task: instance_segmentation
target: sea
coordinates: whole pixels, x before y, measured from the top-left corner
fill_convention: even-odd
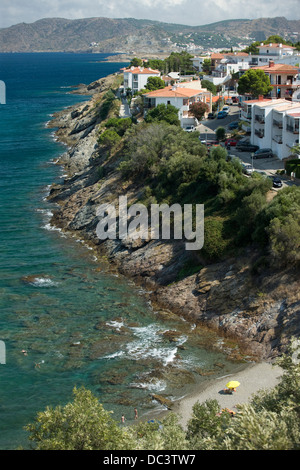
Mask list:
[[[149,419],[164,409],[152,396],[158,394],[175,400],[203,385],[208,378],[225,376],[236,367],[222,350],[222,339],[210,332],[204,331],[180,318],[154,309],[146,292],[127,278],[111,271],[79,238],[62,233],[49,223],[54,207],[47,200],[51,183],[63,182],[64,169],[55,163],[68,148],[56,140],[54,130],[46,127],[54,113],[74,104],[88,100],[87,96],[72,94],[73,87],[82,83],[87,84],[107,75],[117,72],[128,63],[108,63],[104,54],[46,53],[0,53],[0,79],[6,83],[6,104],[0,104],[0,336],[2,350],[0,361],[0,450],[31,448],[25,425],[34,421],[38,412],[71,401],[74,388],[83,386],[93,392],[118,422],[124,413],[128,424],[134,421],[134,407],[138,409],[140,418]]]

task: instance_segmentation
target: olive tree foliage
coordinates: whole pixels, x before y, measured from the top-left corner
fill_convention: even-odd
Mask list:
[[[36,450],[100,450],[131,449],[133,444],[130,439],[125,430],[121,429],[113,419],[110,412],[106,411],[92,392],[83,388],[77,389],[75,388],[73,392],[73,401],[63,406],[58,406],[55,408],[48,407],[45,411],[38,413],[34,422],[28,425],[26,429],[30,432],[30,440],[34,442]]]

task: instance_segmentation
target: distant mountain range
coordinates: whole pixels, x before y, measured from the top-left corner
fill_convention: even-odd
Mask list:
[[[59,18],[45,18],[32,23],[22,23],[6,28],[0,29],[0,52],[80,52],[139,53],[152,54],[166,53],[183,48],[194,50],[210,47],[228,47],[251,43],[255,40],[264,40],[273,33],[295,42],[300,41],[300,20],[288,20],[283,17],[271,18],[228,20],[201,26],[191,26],[147,20],[139,20],[131,18],[120,19],[100,18],[90,18],[74,20]]]

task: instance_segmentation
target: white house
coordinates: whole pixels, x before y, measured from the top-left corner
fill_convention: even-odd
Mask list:
[[[186,82],[186,84],[165,87],[164,89],[160,89],[144,94],[144,106],[146,111],[159,105],[159,104],[172,105],[178,109],[178,115],[182,127],[192,124],[197,125],[197,120],[189,113],[190,106],[194,103],[201,101],[209,105],[211,101],[211,94],[208,90],[199,88],[190,88],[194,82]]]
[[[251,123],[251,143],[257,145],[261,148],[271,148],[280,160],[287,158],[291,153],[291,149],[299,140],[300,103],[279,99],[281,100],[258,100],[252,105],[251,112],[252,116]]]
[[[124,87],[125,91],[129,88],[132,90],[132,94],[142,89],[146,88],[147,81],[149,77],[160,77],[160,71],[149,68],[142,67],[140,66],[136,67],[132,66],[132,67],[123,70],[124,83]]]
[[[296,48],[288,45],[273,43],[266,44],[261,43],[259,47],[258,45],[259,53],[257,54],[251,54],[252,57],[250,65],[253,66],[260,66],[267,65],[270,60],[278,63],[289,65],[296,65],[300,59],[300,55]]]

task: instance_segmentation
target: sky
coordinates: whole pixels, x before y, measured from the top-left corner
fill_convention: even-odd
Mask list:
[[[128,0],[26,0],[0,0],[0,28],[6,27],[23,22],[31,23],[39,19],[55,17],[74,19],[95,17],[147,19],[187,25],[203,25],[227,19],[239,19],[283,16],[288,19],[299,19],[299,0],[251,0]]]

